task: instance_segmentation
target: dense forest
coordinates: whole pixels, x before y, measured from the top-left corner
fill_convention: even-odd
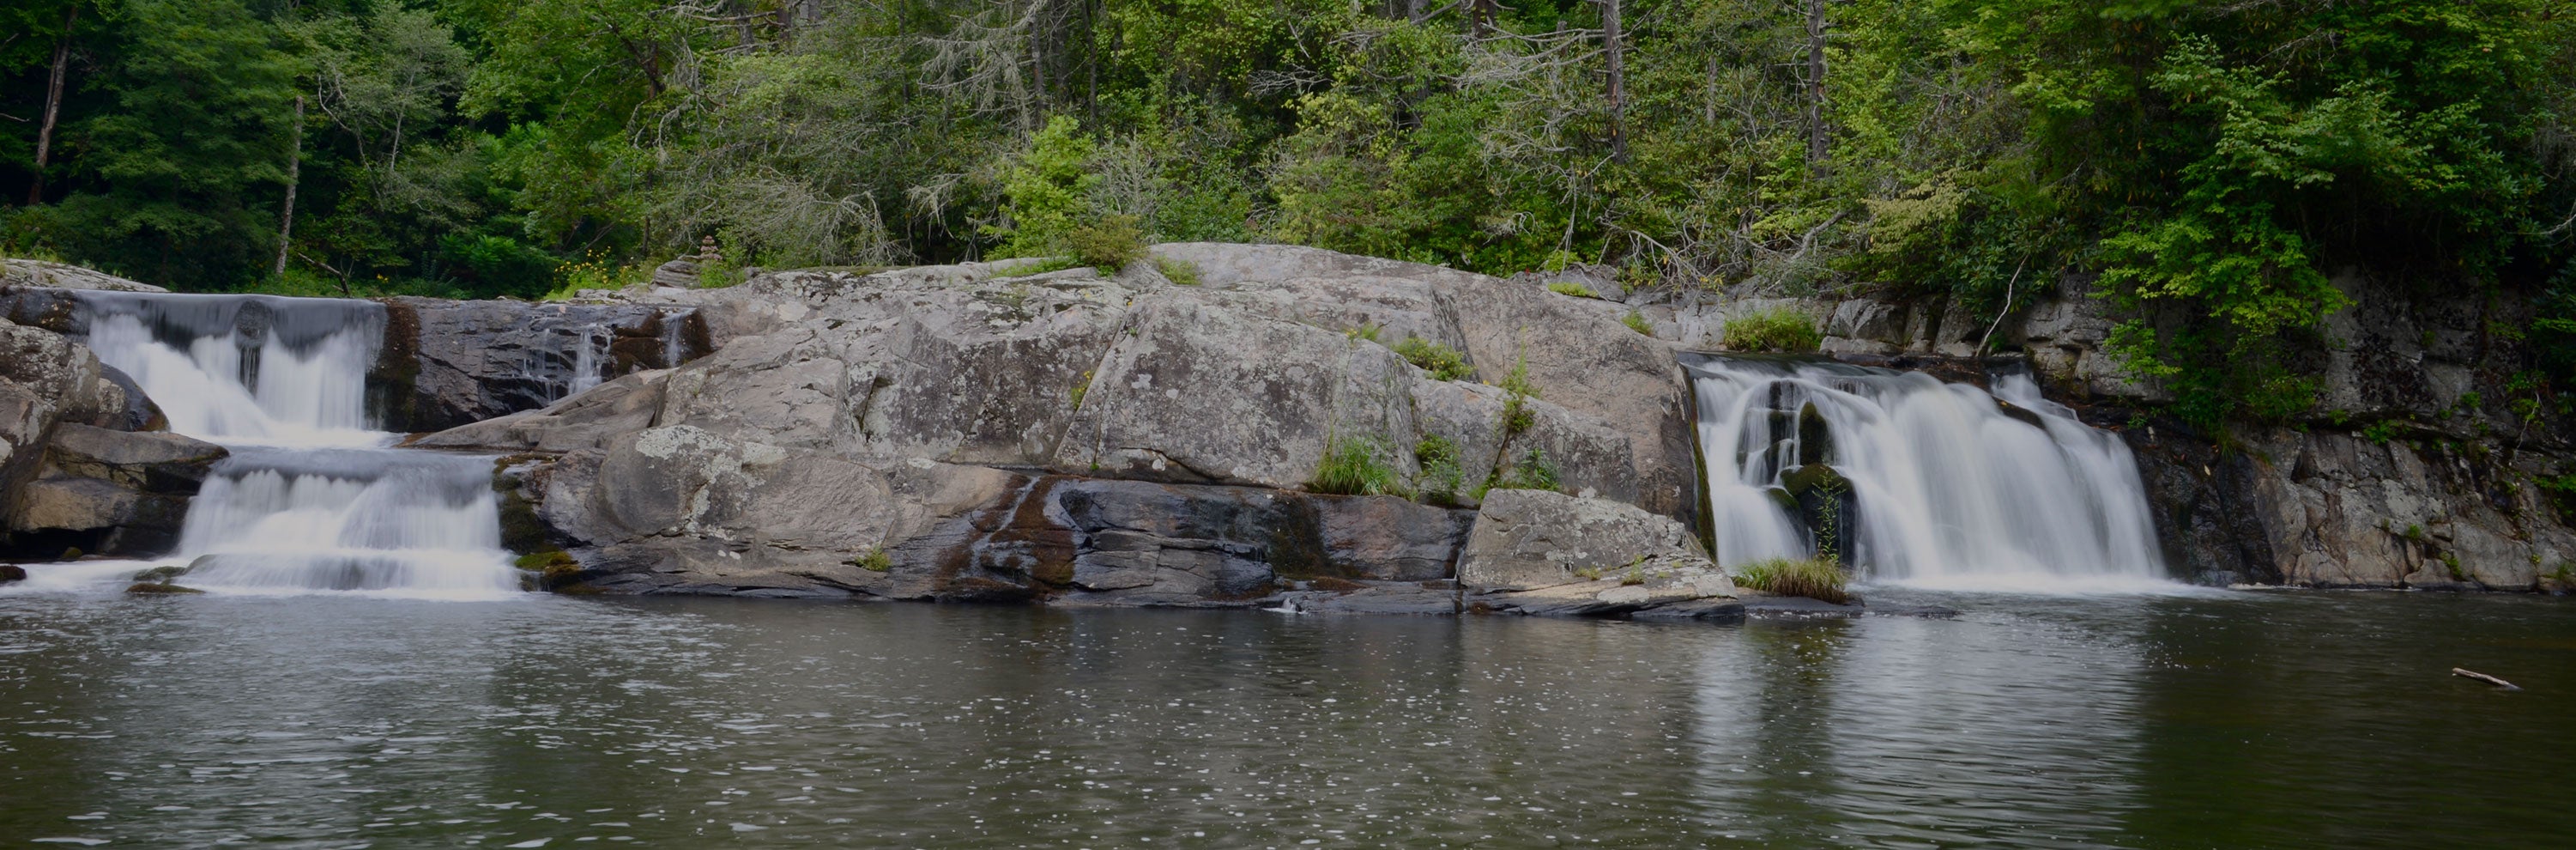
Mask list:
[[[2117,337],[2134,370],[2170,379],[2192,419],[2285,415],[2309,404],[2296,353],[2350,296],[2328,280],[2347,268],[2437,291],[2474,287],[2533,305],[2534,380],[2576,372],[2576,255],[2576,0],[1596,0],[1388,0],[1377,5],[1309,0],[15,0],[0,18],[0,253],[76,261],[180,289],[536,297],[568,287],[621,284],[712,237],[729,266],[860,265],[1057,254],[1092,239],[1283,241],[1502,273],[1574,263],[1603,263],[1634,279],[1783,295],[1866,289],[1901,297],[1946,297],[1990,315],[2068,280],[2088,281],[2134,317]]]

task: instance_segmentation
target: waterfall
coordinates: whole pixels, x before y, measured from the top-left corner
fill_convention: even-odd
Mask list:
[[[1922,374],[1825,362],[1714,358],[1691,364],[1716,553],[1721,564],[1832,553],[1867,581],[1954,588],[2049,589],[2109,588],[2162,582],[2166,578],[2142,484],[2130,452],[2116,436],[2085,426],[2064,406],[2046,401],[2026,375],[2000,375],[1992,392]]]
[[[488,598],[516,593],[520,583],[501,542],[489,458],[387,448],[394,435],[368,428],[365,381],[381,347],[386,321],[382,305],[362,300],[82,291],[76,318],[99,360],[127,373],[166,414],[174,431],[226,446],[233,454],[216,465],[189,507],[172,565],[189,565],[180,583],[201,589],[257,593],[348,591],[421,598]]]
[[[167,415],[174,431],[225,444],[366,445],[382,442],[382,435],[365,429],[365,381],[379,348],[386,318],[381,305],[364,301],[243,295],[207,295],[83,291],[78,302],[90,347],[101,361],[128,374]]]
[[[244,592],[367,591],[410,597],[487,598],[517,592],[520,582],[500,544],[497,501],[491,487],[491,459],[392,449],[286,450],[246,446],[218,464],[191,505],[183,527],[178,555],[192,566],[182,582],[201,589]]]

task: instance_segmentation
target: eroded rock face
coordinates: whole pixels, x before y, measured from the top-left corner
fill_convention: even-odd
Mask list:
[[[542,407],[613,378],[641,371],[666,369],[706,353],[710,347],[706,329],[693,308],[683,305],[577,304],[447,300],[405,297],[386,299],[388,323],[384,352],[375,371],[385,428],[401,431],[436,431]]]
[[[2346,434],[2283,430],[2261,433],[2241,451],[2222,454],[2174,433],[2151,434],[2130,432],[2151,496],[2165,513],[2157,522],[2170,558],[2196,579],[2209,583],[2278,583],[2309,586],[2527,590],[2571,590],[2568,572],[2576,569],[2576,536],[2559,519],[2549,500],[2531,482],[2547,470],[2521,467],[2498,455],[2425,448],[2400,440],[2381,442]],[[2521,464],[2547,463],[2545,458],[2525,456]]]

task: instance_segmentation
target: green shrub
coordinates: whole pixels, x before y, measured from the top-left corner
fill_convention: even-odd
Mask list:
[[[1593,290],[1583,284],[1567,281],[1549,282],[1545,287],[1553,292],[1573,297],[1593,299],[1598,299],[1599,295]]]
[[[858,557],[848,560],[845,564],[874,572],[884,573],[891,571],[892,565],[890,556],[884,548],[878,547]]]
[[[1130,215],[1112,214],[1069,228],[1063,237],[1066,247],[1080,263],[1111,273],[1117,272],[1129,263],[1145,254],[1146,246],[1138,218]]]
[[[1383,448],[1377,440],[1364,438],[1342,438],[1331,443],[1308,487],[1313,492],[1352,495],[1374,495],[1400,492],[1401,486],[1396,470],[1383,459]]]
[[[1813,317],[1793,308],[1779,307],[1748,313],[1729,320],[1724,327],[1722,345],[1731,351],[1752,352],[1806,353],[1816,351],[1821,344],[1822,336]]]
[[[1528,405],[1528,400],[1538,395],[1530,380],[1525,357],[1515,361],[1513,369],[1507,373],[1500,386],[1507,393],[1499,424],[1499,438],[1506,441],[1532,427],[1535,422],[1535,413]]]
[[[1849,596],[1845,589],[1846,575],[1834,560],[1813,558],[1797,559],[1773,558],[1738,565],[1730,570],[1735,583],[1744,587],[1781,595],[1807,597],[1835,604],[1848,604]]]
[[[1158,257],[1153,259],[1156,269],[1173,284],[1185,286],[1197,286],[1201,283],[1198,269],[1195,265],[1186,261]]]
[[[1467,362],[1464,354],[1456,349],[1419,337],[1408,337],[1393,346],[1393,351],[1413,365],[1431,373],[1433,379],[1446,381],[1467,379],[1473,375],[1473,369]]]
[[[1655,337],[1655,332],[1650,323],[1643,317],[1641,312],[1632,310],[1623,317],[1622,322],[1628,327],[1638,333],[1650,337]]]
[[[1365,323],[1357,327],[1345,330],[1346,338],[1357,340],[1378,341],[1383,329],[1375,323]]]

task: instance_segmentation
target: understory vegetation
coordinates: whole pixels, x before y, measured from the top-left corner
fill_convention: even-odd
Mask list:
[[[1816,351],[1822,343],[1822,333],[1814,318],[1793,308],[1780,307],[1743,314],[1728,320],[1723,327],[1722,345],[1730,351],[1758,352],[1801,353]]]
[[[2429,291],[2475,290],[2516,308],[2495,336],[2523,342],[2535,400],[2576,377],[2576,132],[2576,0],[2440,0],[2096,3],[2073,0],[1536,0],[1526,3],[1047,0],[23,0],[0,12],[0,254],[64,259],[184,290],[523,297],[632,282],[712,236],[725,267],[858,266],[1031,256],[1118,269],[1161,240],[1281,241],[1497,273],[1601,263],[1634,284],[1721,288],[1738,297],[1854,292],[1939,301],[1983,321],[2070,282],[2118,303],[2118,351],[2132,370],[2174,390],[2176,411],[2198,423],[2294,416],[2313,407],[2324,316],[2352,301],[2346,270]]]

